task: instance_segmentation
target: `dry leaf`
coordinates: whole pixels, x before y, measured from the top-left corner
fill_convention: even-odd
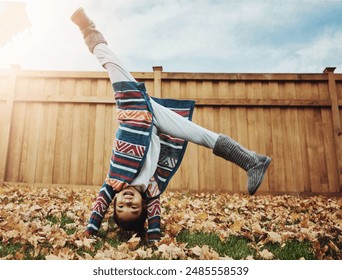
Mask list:
[[[232,226],[231,225],[230,229],[236,232],[240,232],[241,230],[242,225],[240,221],[238,220],[236,220]]]
[[[202,248],[201,248],[197,245],[189,250],[191,251],[191,252],[197,256],[201,256],[202,254]]]
[[[140,237],[136,237],[136,235],[133,235],[127,242],[128,246],[130,250],[135,250],[139,244],[141,240],[141,238]]]
[[[333,249],[335,252],[339,252],[340,251],[338,247],[336,246],[334,242],[330,240],[328,246],[329,244],[329,247]]]
[[[270,260],[274,258],[274,255],[266,249],[262,250],[264,251],[259,252],[259,254],[263,259]]]
[[[275,232],[268,232],[268,240],[272,242],[273,243],[281,243],[282,241],[281,235]]]
[[[201,212],[197,214],[196,217],[197,220],[206,220],[208,217],[207,213],[203,212]]]
[[[263,245],[269,242],[279,243],[281,247],[285,246],[289,240],[296,240],[300,241],[308,240],[312,242],[316,259],[341,259],[342,229],[342,198],[314,196],[304,198],[290,195],[274,196],[269,195],[252,197],[240,194],[212,194],[206,193],[186,194],[178,192],[168,192],[161,196],[163,236],[155,250],[140,245],[137,239],[132,238],[128,243],[121,243],[115,248],[106,241],[101,248],[97,248],[96,259],[137,259],[148,258],[156,255],[161,258],[170,259],[229,259],[229,255],[221,257],[207,246],[189,248],[183,243],[179,243],[175,237],[184,229],[188,230],[190,234],[197,231],[208,233],[215,233],[223,243],[232,235],[247,238],[252,249],[258,252]],[[0,240],[4,243],[20,243],[25,247],[31,247],[31,257],[44,256],[51,259],[95,259],[88,253],[77,254],[78,248],[83,248],[94,252],[94,242],[99,239],[90,239],[82,234],[89,218],[89,214],[99,191],[79,187],[79,191],[66,188],[49,188],[9,184],[5,184],[0,190]],[[118,230],[106,219],[114,214],[111,206],[103,222],[101,229],[106,232],[106,239],[117,238]],[[3,259],[19,259],[24,258],[23,251],[19,251],[3,257]],[[67,217],[72,220],[71,223],[61,226],[62,217]],[[274,258],[269,251],[261,251],[264,258]],[[78,229],[76,233],[68,235],[66,229]]]
[[[63,258],[62,257],[51,254],[44,257],[46,258],[44,259],[49,260],[62,260]]]

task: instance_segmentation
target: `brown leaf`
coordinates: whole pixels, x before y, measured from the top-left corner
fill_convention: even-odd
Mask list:
[[[334,242],[330,240],[328,246],[329,244],[329,247],[333,249],[335,252],[339,252],[340,250],[339,249]]]
[[[141,240],[141,238],[140,237],[136,237],[136,235],[133,235],[127,242],[127,244],[130,250],[135,250],[139,244]]]

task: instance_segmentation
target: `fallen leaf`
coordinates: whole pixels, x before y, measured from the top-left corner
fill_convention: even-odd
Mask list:
[[[275,232],[268,232],[268,240],[272,242],[273,243],[280,243],[282,242],[282,238],[281,235]]]
[[[60,260],[64,259],[60,257],[52,254],[45,256],[45,259],[48,260]]]
[[[230,228],[232,230],[236,232],[240,232],[241,230],[242,225],[240,221],[238,220],[236,220]]]
[[[201,212],[197,214],[196,217],[197,220],[206,220],[208,217],[207,213],[203,212]]]
[[[274,258],[274,255],[266,249],[262,250],[264,251],[259,252],[259,254],[263,259],[270,260]]]
[[[133,235],[127,242],[127,244],[130,250],[135,250],[139,244],[141,240],[141,238],[140,237],[136,237],[136,235]]]

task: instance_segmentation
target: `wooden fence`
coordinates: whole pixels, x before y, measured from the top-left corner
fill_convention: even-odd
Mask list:
[[[341,137],[342,74],[334,74],[334,68],[326,68],[323,73],[313,74],[233,74],[171,73],[163,72],[162,67],[154,67],[151,73],[132,73],[137,80],[145,82],[150,95],[158,97],[197,100],[193,121],[211,130],[227,134],[248,148],[270,156],[273,160],[260,191],[270,193],[298,193],[302,192],[338,194],[342,192],[342,144]],[[111,85],[105,72],[65,72],[23,71],[15,67],[10,71],[0,71],[0,183],[9,182],[50,185],[82,185],[101,186],[108,168],[112,142],[117,128],[113,95]],[[214,156],[211,151],[190,143],[183,162],[168,188],[169,190],[221,192],[246,192],[246,173],[234,165]]]

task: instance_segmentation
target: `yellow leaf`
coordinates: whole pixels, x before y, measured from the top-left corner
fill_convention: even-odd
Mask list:
[[[176,236],[182,229],[182,226],[179,224],[173,224],[175,225],[170,225],[170,229],[169,232],[172,236]]]
[[[203,212],[201,212],[196,215],[196,219],[201,220],[206,220],[208,216],[207,213]]]
[[[294,220],[299,220],[301,216],[300,214],[296,213],[291,213],[290,215],[292,219],[292,220],[296,221]]]
[[[231,230],[232,230],[236,232],[242,231],[241,230],[242,225],[241,222],[238,220],[237,219],[231,227],[230,226]]]

